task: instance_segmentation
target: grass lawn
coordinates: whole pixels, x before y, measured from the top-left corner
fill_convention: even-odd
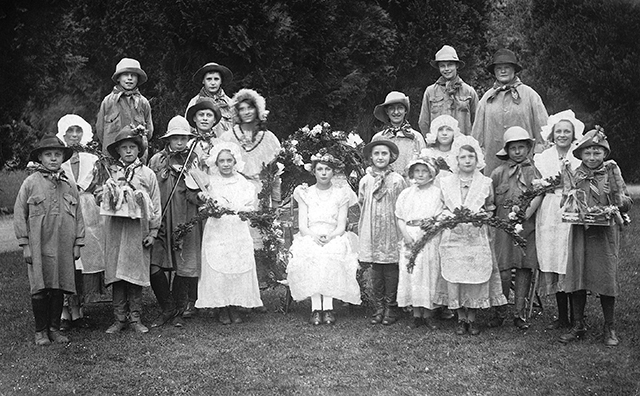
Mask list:
[[[72,330],[72,344],[37,347],[33,344],[33,324],[26,272],[20,253],[0,254],[0,288],[3,298],[0,304],[0,395],[65,395],[70,394],[123,395],[187,394],[302,395],[640,395],[640,277],[637,266],[640,255],[637,236],[640,232],[640,209],[633,209],[633,224],[624,231],[620,277],[622,294],[617,303],[617,328],[621,343],[618,348],[605,348],[598,337],[602,326],[602,315],[597,297],[589,296],[587,312],[590,329],[587,339],[564,346],[555,340],[563,332],[543,330],[555,312],[555,299],[543,299],[546,310],[534,319],[531,329],[524,333],[507,324],[499,329],[485,329],[478,337],[454,335],[454,321],[439,321],[437,331],[408,329],[409,317],[390,327],[368,325],[367,310],[357,307],[337,308],[338,323],[333,327],[308,325],[309,302],[294,303],[288,316],[274,311],[280,306],[284,290],[269,290],[263,298],[273,314],[250,314],[244,324],[224,326],[216,322],[209,311],[203,311],[182,329],[167,327],[140,336],[128,330],[119,335],[104,334],[112,319],[110,304],[92,304],[87,311],[98,327],[90,330]],[[146,289],[144,319],[148,324],[158,311],[151,293]],[[487,312],[479,314],[480,324],[487,319]]]

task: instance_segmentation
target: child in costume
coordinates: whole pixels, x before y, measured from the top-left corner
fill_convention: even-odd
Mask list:
[[[59,332],[64,298],[64,293],[75,293],[75,268],[74,261],[80,258],[80,249],[84,244],[84,224],[81,211],[78,204],[79,196],[75,183],[69,179],[61,168],[63,162],[70,159],[74,151],[54,136],[44,136],[31,152],[30,160],[37,163],[36,172],[27,177],[21,186],[14,205],[14,229],[19,244],[23,250],[23,256],[27,264],[32,305],[35,322],[35,345],[47,345],[53,342],[66,344],[70,340]]]

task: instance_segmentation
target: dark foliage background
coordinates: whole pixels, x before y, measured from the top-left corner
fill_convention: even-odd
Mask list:
[[[640,28],[640,7],[632,0],[421,0],[265,0],[244,2],[231,0],[5,0],[0,5],[0,166],[21,169],[34,142],[45,132],[55,132],[57,119],[72,111],[93,123],[101,100],[113,86],[110,78],[120,57],[138,58],[150,79],[140,90],[150,99],[157,136],[163,133],[170,118],[185,111],[186,103],[200,88],[190,77],[204,63],[214,61],[228,66],[234,73],[234,81],[224,88],[230,96],[241,87],[255,88],[267,98],[270,127],[281,139],[306,124],[328,121],[334,129],[355,130],[366,140],[381,126],[372,116],[372,109],[391,90],[402,90],[411,97],[410,121],[416,126],[423,90],[438,77],[438,72],[428,64],[442,44],[453,45],[467,65],[460,75],[482,94],[493,81],[484,68],[494,51],[504,46],[517,51],[525,68],[520,77],[541,94],[550,114],[571,107],[589,127],[598,122],[610,134],[615,156],[629,180],[640,181],[640,173],[633,164],[634,152],[639,146],[636,130],[640,124],[640,42],[636,36]]]

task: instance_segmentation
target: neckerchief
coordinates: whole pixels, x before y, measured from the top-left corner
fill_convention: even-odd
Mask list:
[[[229,105],[225,99],[224,97],[226,96],[224,91],[221,87],[216,94],[212,94],[204,87],[203,86],[198,95],[201,97],[207,97],[213,99],[213,100],[218,107],[222,109],[225,108],[225,109],[229,107]]]
[[[607,170],[604,161],[598,168],[592,169],[588,167],[583,164],[576,170],[576,183],[579,184],[583,181],[589,181],[589,188],[592,194],[596,197],[598,202],[600,202],[600,197],[602,193],[609,194],[609,188],[605,185],[602,189],[606,191],[601,191],[598,182],[598,178],[606,174]]]
[[[131,184],[131,180],[132,180],[136,170],[143,165],[139,158],[136,158],[131,164],[127,165],[122,162],[122,160],[118,160],[117,164],[124,169],[124,177],[118,179],[119,181],[123,181],[129,185],[135,190],[135,188]]]
[[[523,191],[527,190],[527,185],[524,176],[524,171],[523,173],[524,168],[532,166],[531,160],[528,158],[523,161],[519,163],[517,163],[511,159],[507,160],[509,166],[509,170],[508,174],[509,178],[515,176],[518,183],[518,187]]]
[[[517,87],[522,84],[519,78],[516,77],[513,83],[509,84],[503,85],[496,81],[492,88],[493,91],[487,99],[488,102],[492,102],[499,93],[503,91],[509,91],[512,97],[515,104],[520,104],[520,95],[518,91],[517,92]]]
[[[392,170],[388,168],[381,172],[375,172],[372,167],[367,169],[367,171],[374,179],[373,190],[372,194],[374,198],[378,201],[382,199],[386,193],[386,189],[382,187],[384,187],[384,183],[386,176],[390,174]]]
[[[448,95],[451,97],[455,97],[455,95],[462,86],[462,81],[459,76],[457,76],[451,80],[447,80],[441,76],[436,82],[436,84],[443,86],[446,93]]]
[[[387,139],[398,137],[402,137],[410,139],[415,139],[412,129],[408,121],[404,120],[402,124],[398,127],[390,126],[382,131],[382,136]]]
[[[57,184],[63,181],[68,183],[68,179],[64,171],[60,169],[60,170],[54,172],[45,168],[42,164],[38,163],[36,166],[35,171],[36,171],[42,174],[42,176],[48,179]]]
[[[127,98],[131,98],[133,103],[133,108],[138,109],[139,104],[141,96],[139,89],[137,87],[132,90],[126,90],[120,85],[115,85],[112,92],[113,93],[119,96],[116,101],[120,98],[119,97],[123,95]]]

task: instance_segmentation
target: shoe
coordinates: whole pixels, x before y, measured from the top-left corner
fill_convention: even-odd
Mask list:
[[[370,322],[372,324],[379,324],[382,322],[383,318],[384,311],[381,309],[379,309],[375,311],[375,312],[372,316]]]
[[[394,307],[387,307],[384,312],[384,316],[381,323],[384,325],[390,325],[396,323],[397,319],[397,318]]]
[[[92,323],[85,317],[82,317],[75,320],[71,321],[71,324],[73,328],[75,328],[88,329],[93,327]]]
[[[454,312],[448,308],[443,308],[440,313],[440,318],[443,320],[449,320],[454,318],[455,316]]]
[[[51,344],[51,340],[49,338],[48,333],[45,329],[44,331],[36,332],[35,333],[35,344],[38,346],[44,346],[49,345]]]
[[[586,327],[584,326],[584,322],[580,321],[575,324],[568,333],[564,334],[559,337],[559,342],[566,344],[583,338],[586,333]]]
[[[431,318],[423,318],[423,322],[425,327],[429,330],[437,330],[438,328],[438,327]]]
[[[195,306],[195,302],[188,302],[187,306],[185,310],[182,314],[182,318],[188,319],[192,318],[197,315],[197,309]]]
[[[105,332],[108,334],[114,334],[119,332],[123,330],[127,327],[127,322],[117,321],[116,320]]]
[[[51,328],[50,326],[49,333],[49,339],[54,343],[68,343],[70,342],[69,338],[61,334],[60,330],[56,328]]]
[[[72,323],[70,320],[66,319],[62,319],[60,325],[60,331],[70,331],[72,327]]]
[[[229,310],[229,315],[230,319],[233,324],[239,324],[243,322],[240,312],[237,311],[235,307],[230,307]]]
[[[570,328],[571,326],[570,322],[566,320],[557,319],[553,321],[548,325],[546,327],[547,330],[556,330],[562,328]]]
[[[310,318],[309,323],[315,326],[317,326],[321,324],[322,322],[321,312],[316,310],[317,311],[313,311]]]
[[[171,320],[171,324],[175,327],[180,327],[178,328],[184,327],[185,323],[185,322],[181,315],[179,314],[178,314]]]
[[[335,324],[336,320],[334,313],[332,310],[327,310],[329,311],[324,311],[324,318],[323,323],[328,325],[332,325]]]
[[[530,326],[530,325],[526,320],[519,317],[515,317],[513,321],[515,327],[516,327],[521,330],[527,330]]]
[[[421,317],[413,317],[413,319],[411,323],[409,324],[409,328],[414,329],[416,329],[424,325],[425,323],[425,319]]]
[[[148,328],[140,322],[138,321],[134,321],[136,322],[130,322],[130,326],[136,333],[140,333],[143,334],[149,332],[149,328]]]
[[[232,322],[230,316],[229,309],[228,307],[224,307],[222,308],[221,308],[218,320],[224,325],[230,325]],[[184,319],[184,314],[182,316]]]
[[[480,328],[473,322],[469,322],[468,325],[468,331],[470,335],[475,336],[479,335],[481,332]]]
[[[177,312],[175,309],[167,312],[163,312],[158,315],[150,325],[151,328],[156,328],[162,326],[166,323],[173,319],[177,314]]]
[[[456,334],[458,335],[462,335],[466,334],[468,330],[469,324],[463,320],[459,320],[456,327]]]
[[[605,346],[610,347],[618,346],[619,342],[619,340],[616,335],[614,330],[611,325],[604,324],[603,335],[603,342]]]

